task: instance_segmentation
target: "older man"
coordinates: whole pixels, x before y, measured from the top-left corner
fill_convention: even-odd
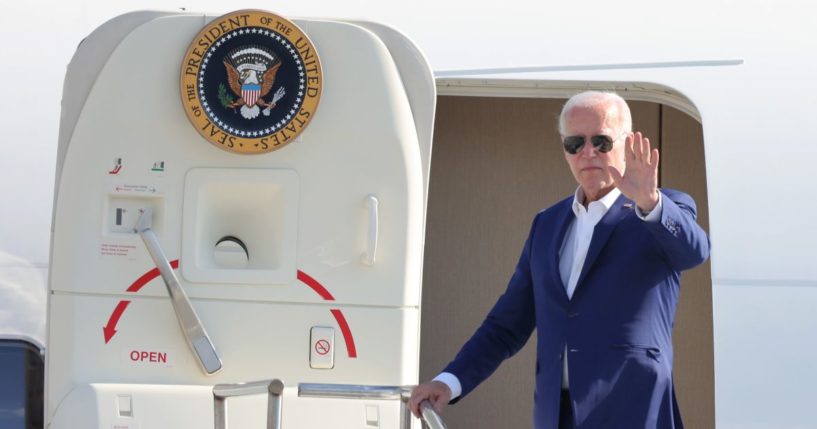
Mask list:
[[[536,429],[565,428],[682,428],[673,388],[672,373],[673,356],[671,334],[679,291],[680,272],[700,264],[709,256],[709,240],[697,223],[695,202],[685,193],[657,187],[659,153],[640,132],[632,133],[631,116],[626,102],[615,93],[583,92],[569,99],[563,108],[559,124],[566,160],[579,186],[574,195],[537,214],[510,283],[477,331],[440,375],[414,389],[409,406],[418,415],[420,402],[428,398],[438,410],[466,395],[491,374],[502,361],[518,351],[537,327],[537,356],[533,422]]]

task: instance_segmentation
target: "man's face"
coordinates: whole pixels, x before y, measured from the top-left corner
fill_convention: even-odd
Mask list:
[[[614,166],[623,174],[625,169],[624,152],[624,144],[625,136],[621,134],[617,109],[605,103],[588,107],[575,107],[567,114],[564,125],[565,137],[574,136],[583,136],[586,142],[576,154],[571,154],[564,150],[565,159],[568,163],[572,173],[584,192],[588,201],[593,201],[605,195],[615,186],[607,166]],[[606,153],[601,152],[592,145],[591,138],[599,135],[605,135],[614,140],[612,150]]]

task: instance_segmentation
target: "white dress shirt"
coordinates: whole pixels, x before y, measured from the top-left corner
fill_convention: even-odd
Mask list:
[[[595,227],[622,193],[616,187],[603,197],[588,204],[586,208],[582,203],[586,197],[580,187],[575,192],[572,208],[575,217],[568,227],[559,254],[559,266],[560,276],[569,299],[573,296],[585,261]],[[444,382],[451,390],[453,399],[461,395],[462,388],[458,378],[454,374],[442,372],[433,380]],[[638,217],[645,221],[654,222],[659,220],[662,212],[662,198],[659,191],[659,201],[655,208],[646,215],[635,205],[635,211]],[[565,345],[563,364],[562,389],[568,389],[569,383],[568,372],[567,345]]]

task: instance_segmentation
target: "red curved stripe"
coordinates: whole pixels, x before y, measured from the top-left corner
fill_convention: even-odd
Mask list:
[[[160,275],[159,268],[155,268],[145,273],[145,274],[140,277],[126,289],[127,292],[137,292],[146,284],[152,280]],[[172,261],[171,260],[170,264],[173,269],[177,269],[179,266],[179,259]]]
[[[337,309],[330,309],[331,312],[335,318],[343,335],[347,350],[349,358],[356,358],[357,354],[354,339],[350,328],[341,310]],[[298,269],[297,274],[297,278],[311,288],[325,300],[332,301],[335,299],[328,290],[316,280]],[[137,292],[146,284],[160,275],[158,268],[154,268],[143,275],[127,288],[127,292]],[[178,269],[179,265],[179,260],[174,260],[169,263],[173,269]]]
[[[341,310],[337,309],[330,309],[331,312],[335,318],[339,326],[345,341],[348,354],[349,358],[357,358],[356,348],[352,334],[347,322]]]
[[[317,293],[325,300],[332,301],[335,299],[330,292],[326,288],[313,278],[302,271],[298,269],[297,274],[297,278],[311,288]]]

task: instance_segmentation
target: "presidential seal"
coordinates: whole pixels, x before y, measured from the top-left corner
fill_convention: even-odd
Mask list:
[[[244,10],[231,13],[215,19],[196,35],[186,52],[181,67],[181,97],[186,114],[199,133],[207,140],[218,147],[234,153],[251,154],[266,153],[281,148],[294,140],[306,127],[314,115],[321,95],[322,81],[321,65],[315,47],[304,33],[293,23],[272,13],[255,10]]]

